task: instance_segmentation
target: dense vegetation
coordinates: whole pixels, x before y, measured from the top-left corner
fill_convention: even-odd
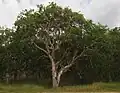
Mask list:
[[[31,81],[39,83],[44,83],[51,86],[56,87],[66,85],[77,85],[90,83],[97,82],[103,82],[120,81],[120,30],[118,26],[112,29],[109,28],[100,24],[96,24],[89,20],[85,19],[83,15],[77,12],[73,12],[70,8],[62,8],[53,3],[52,3],[47,6],[39,5],[37,10],[32,9],[30,10],[25,10],[18,15],[17,19],[13,28],[12,29],[4,28],[0,27],[0,78],[1,82],[5,82],[10,84],[15,82],[22,81]]]

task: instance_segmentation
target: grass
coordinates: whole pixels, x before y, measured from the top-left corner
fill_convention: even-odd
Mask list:
[[[33,84],[11,84],[13,85],[0,84],[0,93],[37,93],[46,92],[50,92],[52,93],[55,92],[53,93],[58,92],[120,92],[120,83],[118,82],[115,82],[111,83],[96,83],[89,85],[73,86],[67,86],[56,88],[57,89],[49,88]]]

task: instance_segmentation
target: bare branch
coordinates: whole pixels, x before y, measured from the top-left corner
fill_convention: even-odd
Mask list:
[[[36,47],[48,55],[48,52],[44,49],[40,47],[35,43],[33,42]]]
[[[83,50],[80,54],[81,55],[76,56],[74,59],[74,61],[83,56],[86,51],[87,50]]]
[[[86,47],[87,48],[83,50],[80,54],[81,55],[79,55],[73,60],[76,60],[81,57],[84,56],[84,53],[89,50],[90,50],[89,47],[92,47],[95,43],[91,44],[90,46]],[[92,49],[91,48],[91,50],[92,50]]]
[[[77,54],[77,51],[75,51],[73,58],[72,57],[71,63],[62,68],[61,69],[59,73],[58,74],[62,72],[66,72],[74,63],[76,60],[75,58]]]
[[[61,75],[69,69],[74,63],[74,59],[77,53],[76,51],[75,54],[73,58],[72,59],[71,63],[62,68],[58,73],[58,76],[57,79],[59,85]]]
[[[61,69],[58,73],[57,81],[59,85],[61,75],[65,72],[68,71],[69,68],[74,64],[76,55],[77,55],[77,51],[76,50],[72,59],[71,63],[62,68]],[[67,52],[67,51],[66,50],[66,52]]]

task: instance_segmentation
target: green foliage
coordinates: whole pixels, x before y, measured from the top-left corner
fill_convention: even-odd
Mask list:
[[[51,70],[52,67],[50,61],[51,60],[47,54],[39,49],[40,48],[48,52],[47,47],[49,50],[49,54],[54,58],[55,64],[60,63],[56,68],[58,72],[67,65],[69,65],[74,58],[77,58],[74,65],[70,67],[68,72],[63,74],[62,80],[66,79],[70,79],[67,76],[69,73],[72,78],[77,80],[77,84],[82,84],[78,81],[84,81],[83,83],[86,83],[98,81],[108,81],[106,82],[115,81],[120,81],[120,28],[118,27],[111,29],[107,27],[100,24],[95,24],[90,20],[86,20],[83,15],[77,12],[73,12],[70,8],[62,8],[54,3],[50,3],[48,6],[38,5],[37,11],[33,9],[29,10],[25,10],[20,13],[15,23],[14,29],[0,28],[0,80],[5,81],[8,77],[10,81],[14,82],[17,80],[30,79],[39,82],[40,80],[49,79],[48,83],[52,84],[51,83],[51,79],[52,75]],[[9,73],[9,77],[5,76]],[[61,81],[62,84],[66,82]],[[36,48],[35,44],[38,46]],[[53,50],[55,50],[52,55]]]

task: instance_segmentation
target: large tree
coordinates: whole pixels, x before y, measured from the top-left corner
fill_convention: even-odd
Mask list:
[[[91,26],[96,26],[91,24],[89,21],[86,21],[82,14],[76,12],[72,12],[72,10],[68,8],[62,8],[53,3],[51,3],[47,6],[39,5],[37,10],[30,10],[28,11],[26,10],[20,13],[16,22],[15,21],[16,31],[16,38],[22,42],[26,41],[40,50],[48,57],[51,64],[52,75],[52,79],[53,87],[58,87],[60,82],[61,77],[63,74],[64,73],[68,71],[70,67],[72,67],[78,60],[79,59],[83,57],[87,57],[87,52],[92,50],[94,47],[95,42],[91,39],[88,37],[91,36],[87,33],[90,33]]]

